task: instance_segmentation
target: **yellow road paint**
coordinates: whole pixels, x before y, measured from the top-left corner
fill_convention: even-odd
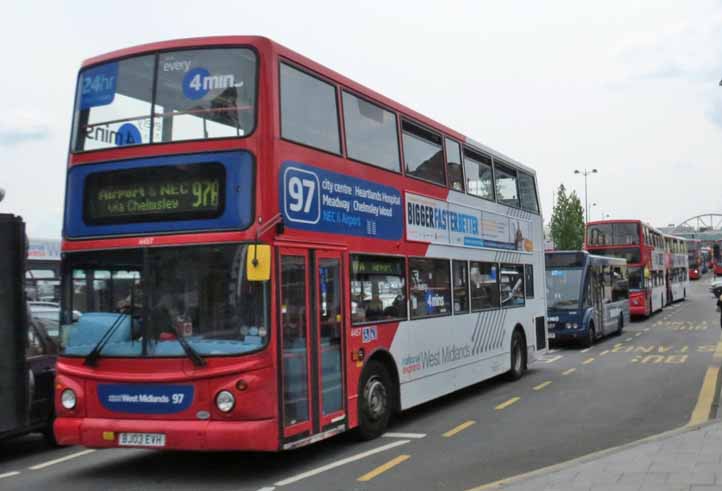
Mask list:
[[[629,342],[632,341],[633,338],[629,337],[630,338],[626,338],[625,341],[625,342]]]
[[[545,359],[546,363],[552,363],[562,358],[562,356],[561,355],[557,355],[553,357],[546,360]]]
[[[600,354],[600,356],[603,356],[609,353],[609,350],[604,350],[606,351],[602,351]]]
[[[562,375],[568,375],[576,371],[576,368],[572,368],[568,369],[563,372],[562,371]]]
[[[696,425],[708,421],[710,417],[715,393],[715,389],[720,367],[716,366],[711,366],[707,369],[699,395],[698,400],[689,421],[688,426]]]
[[[365,474],[358,478],[357,481],[362,482],[370,481],[379,475],[389,470],[407,460],[410,458],[410,455],[403,454],[393,459]]]
[[[648,332],[649,330],[649,328],[644,328],[643,330],[644,332]]]
[[[499,411],[504,409],[512,405],[520,400],[520,397],[514,397],[500,404],[495,407],[495,410]]]
[[[546,381],[542,383],[534,387],[533,386],[533,390],[538,391],[546,387],[552,383],[551,381]]]
[[[476,423],[474,420],[469,420],[459,425],[444,433],[443,434],[442,436],[447,438],[451,437],[468,428]]]
[[[635,334],[635,337],[638,337],[642,335],[642,334],[643,333],[639,332]]]
[[[596,359],[592,357],[593,358],[589,358],[583,362],[581,363],[584,365],[586,365],[591,363]]]

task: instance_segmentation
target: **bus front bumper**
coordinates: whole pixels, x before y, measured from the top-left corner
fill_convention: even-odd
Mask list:
[[[54,427],[56,439],[60,445],[80,445],[92,448],[112,448],[119,447],[119,433],[145,433],[165,435],[165,444],[161,447],[150,447],[160,450],[164,449],[177,450],[206,451],[241,450],[266,451],[277,451],[279,447],[278,422],[274,419],[253,421],[200,421],[178,420],[146,420],[60,417],[55,420]]]

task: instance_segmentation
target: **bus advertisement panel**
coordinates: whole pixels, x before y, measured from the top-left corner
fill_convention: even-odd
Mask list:
[[[392,414],[502,373],[518,378],[547,349],[542,225],[535,172],[527,166],[443,126],[263,37],[219,37],[166,42],[130,48],[86,61],[79,74],[68,168],[63,247],[63,350],[58,363],[55,431],[61,443],[100,447],[122,446],[195,450],[283,450],[305,445],[353,428],[365,439],[381,435]]]
[[[665,250],[665,268],[666,298],[667,304],[686,299],[686,291],[689,283],[687,239],[664,234]]]

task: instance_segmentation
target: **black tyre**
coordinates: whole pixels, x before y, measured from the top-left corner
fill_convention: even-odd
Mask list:
[[[42,432],[44,437],[46,441],[50,446],[55,447],[59,446],[54,433],[53,424],[54,420],[54,416],[50,418],[50,419],[47,425]]]
[[[376,360],[372,360],[367,365],[361,380],[358,408],[359,414],[359,425],[357,431],[358,437],[363,440],[370,440],[379,436],[385,431],[392,413],[394,397],[393,383],[386,367]]]
[[[511,350],[510,354],[511,360],[511,367],[508,373],[508,378],[511,380],[517,380],[521,378],[526,370],[527,366],[527,355],[524,337],[518,329],[513,332],[511,343]]]
[[[615,332],[615,336],[619,336],[621,335],[623,330],[624,324],[623,316],[621,314],[618,321],[618,327],[616,331]]]
[[[596,338],[596,334],[595,330],[594,323],[590,321],[589,326],[587,333],[587,337],[583,340],[583,347],[586,348],[590,348],[594,343]]]

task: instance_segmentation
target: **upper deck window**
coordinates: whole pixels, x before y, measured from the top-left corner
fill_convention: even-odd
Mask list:
[[[281,92],[281,130],[283,138],[337,154],[341,153],[338,117],[336,101],[336,90],[334,86],[281,62],[280,76]]]
[[[469,194],[491,200],[494,200],[494,190],[491,158],[485,155],[474,153],[465,148],[464,153],[464,161],[466,181],[466,187]]]
[[[535,213],[539,213],[538,203],[535,182],[533,177],[520,171],[518,174],[518,186],[521,203],[522,208],[527,211]]]
[[[464,181],[462,164],[460,147],[457,142],[446,138],[445,142],[447,162],[447,170],[449,183],[449,187],[457,191],[464,192]]]
[[[136,57],[110,62],[84,69],[80,74],[76,97],[72,144],[73,150],[77,152],[128,145],[243,136],[250,134],[255,126],[256,79],[257,58],[253,50],[241,48],[223,48],[174,51]]]
[[[597,224],[588,226],[587,235],[588,244],[593,246],[608,245],[639,245],[640,236],[639,229],[639,224],[635,223],[609,223],[605,224]]]
[[[498,202],[507,206],[518,207],[520,206],[519,196],[517,186],[517,178],[516,171],[505,166],[499,165],[495,165],[495,181],[497,197]]]
[[[446,181],[445,177],[443,153],[440,136],[407,121],[402,121],[402,133],[405,165],[407,175],[444,185]]]
[[[390,170],[399,172],[400,166],[399,151],[397,133],[397,122],[395,114],[363,99],[357,97],[347,92],[343,92],[343,106],[347,153],[350,158]]]

